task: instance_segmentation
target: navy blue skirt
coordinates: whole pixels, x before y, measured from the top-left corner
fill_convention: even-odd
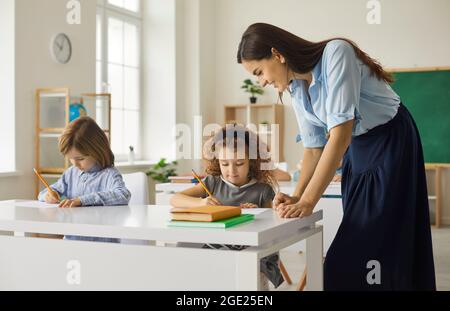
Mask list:
[[[432,246],[426,179],[422,147],[418,130],[412,117],[404,106],[400,105],[398,113],[389,123],[376,127],[365,134],[354,138],[344,157],[343,164],[342,192],[344,212],[342,221],[335,238],[327,253],[324,268],[324,290],[435,290],[435,275]]]

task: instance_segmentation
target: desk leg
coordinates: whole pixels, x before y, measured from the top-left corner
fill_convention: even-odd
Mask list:
[[[306,265],[308,268],[308,273],[306,285],[306,289],[309,291],[323,291],[323,231],[321,231],[311,236],[306,239]]]
[[[236,287],[238,291],[257,291],[261,290],[260,277],[260,262],[258,256],[256,252],[250,252],[242,251],[236,254],[236,283],[237,281]]]

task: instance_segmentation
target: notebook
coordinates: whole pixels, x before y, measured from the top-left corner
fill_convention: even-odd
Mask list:
[[[248,214],[243,214],[243,215],[227,219],[217,221],[213,222],[205,222],[183,221],[172,221],[168,222],[168,227],[178,227],[211,228],[219,228],[224,229],[248,222],[253,221],[256,216]]]
[[[208,222],[212,222],[230,218],[240,216],[241,214],[241,208],[234,206],[201,206],[203,207],[191,208],[187,209],[179,208],[174,208],[171,210],[172,220],[179,221],[189,221]]]

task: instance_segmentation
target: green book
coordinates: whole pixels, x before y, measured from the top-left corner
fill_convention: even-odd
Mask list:
[[[254,215],[247,214],[243,214],[240,216],[235,217],[214,222],[204,222],[182,221],[169,221],[168,224],[169,227],[185,227],[206,228],[221,228],[223,229],[228,228],[244,223],[254,220]]]

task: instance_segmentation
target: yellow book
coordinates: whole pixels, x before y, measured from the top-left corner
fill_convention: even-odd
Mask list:
[[[234,217],[241,215],[241,208],[233,206],[202,206],[202,207],[183,209],[185,208],[174,208],[171,210],[172,220],[175,221],[186,221],[209,222],[213,222]]]

